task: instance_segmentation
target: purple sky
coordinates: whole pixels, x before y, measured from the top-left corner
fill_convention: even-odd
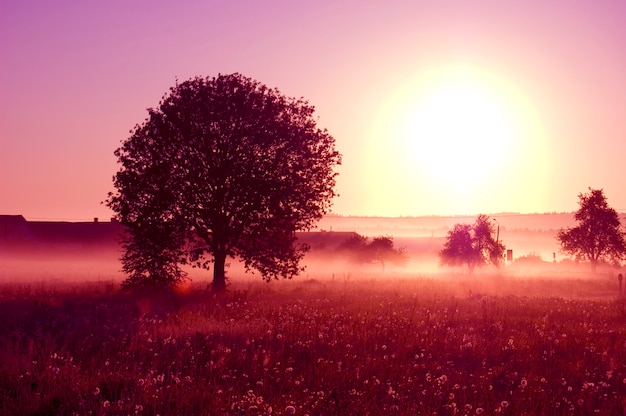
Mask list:
[[[418,215],[571,211],[577,209],[577,195],[589,187],[604,188],[610,205],[626,212],[626,188],[623,184],[626,150],[626,2],[548,1],[408,1],[370,2],[357,1],[309,2],[279,1],[109,1],[105,2],[4,0],[0,6],[0,213],[36,218],[80,220],[113,215],[101,202],[113,188],[111,179],[117,168],[113,152],[177,79],[240,72],[290,96],[305,97],[316,107],[320,125],[331,132],[343,157],[334,212],[347,215]],[[460,135],[485,150],[466,156],[477,164],[489,166],[484,176],[460,187],[450,185],[449,155],[427,153],[426,137],[411,137],[411,108],[428,101],[426,90],[438,91],[454,83],[450,73],[470,73],[469,85],[501,108],[516,133],[507,139],[507,148],[496,154],[493,146],[478,141],[481,133]],[[426,156],[449,175],[421,167]],[[451,110],[445,119],[453,126],[460,117]],[[471,101],[466,110],[477,118],[488,116],[474,112]],[[458,177],[466,176],[457,163]]]

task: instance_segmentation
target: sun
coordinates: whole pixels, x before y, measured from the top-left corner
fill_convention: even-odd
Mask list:
[[[443,81],[438,85],[433,85],[406,108],[400,140],[410,157],[421,171],[440,184],[456,192],[472,191],[492,175],[496,175],[498,170],[507,159],[516,135],[515,125],[505,106],[489,88],[466,76],[456,76]]]
[[[545,147],[545,132],[531,102],[517,85],[488,71],[466,66],[438,67],[417,75],[411,80],[397,81],[398,87],[389,93],[379,105],[368,132],[364,156],[361,160],[368,198],[362,203],[370,209],[396,215],[414,212],[427,205],[432,213],[443,214],[474,213],[509,209],[511,205],[518,209],[526,209],[533,201],[543,197],[543,186],[550,178]]]

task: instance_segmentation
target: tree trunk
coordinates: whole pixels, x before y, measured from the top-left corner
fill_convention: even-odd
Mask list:
[[[226,282],[225,267],[226,255],[222,253],[214,253],[214,276],[213,281],[212,290],[217,293],[224,293],[226,289]]]

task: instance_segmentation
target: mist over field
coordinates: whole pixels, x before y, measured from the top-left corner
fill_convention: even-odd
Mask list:
[[[489,267],[478,268],[470,277],[467,270],[460,268],[441,267],[438,255],[444,244],[447,232],[454,224],[474,221],[472,217],[417,217],[393,218],[326,216],[319,223],[317,229],[299,235],[300,241],[310,245],[311,249],[302,263],[307,269],[294,280],[321,280],[346,279],[355,282],[373,277],[380,279],[402,278],[467,279],[478,279],[496,276],[515,278],[580,278],[614,279],[619,270],[612,268],[601,268],[592,275],[589,265],[577,263],[561,255],[556,237],[558,230],[574,224],[572,213],[527,215],[513,214],[498,214],[491,216],[499,226],[498,237],[513,254],[513,261],[507,261],[501,268]],[[117,284],[125,278],[121,270],[120,256],[123,254],[118,235],[101,229],[111,227],[110,222],[70,224],[75,228],[54,228],[49,224],[45,225],[51,230],[31,231],[27,238],[6,238],[0,249],[0,282],[62,282],[111,281]],[[394,246],[405,250],[409,260],[405,266],[370,264],[358,264],[349,260],[336,248],[354,232],[366,237],[389,236],[393,238]],[[228,259],[227,275],[231,282],[261,280],[258,274],[246,274],[241,263],[235,259]],[[192,283],[208,284],[212,277],[212,271],[185,267]],[[55,223],[55,227],[64,227],[63,223]],[[77,231],[79,225],[85,229]]]

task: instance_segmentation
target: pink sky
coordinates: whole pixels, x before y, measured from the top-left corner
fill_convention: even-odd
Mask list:
[[[0,6],[0,214],[22,214],[29,219],[69,219],[108,218],[113,214],[101,203],[112,189],[112,176],[118,170],[113,152],[177,79],[240,72],[292,96],[305,97],[317,108],[319,123],[335,137],[343,159],[333,211],[345,215],[418,215],[572,211],[577,209],[577,195],[591,187],[604,189],[611,206],[626,212],[626,186],[622,185],[626,163],[626,2],[546,1],[403,1],[375,2],[352,1],[314,2],[274,1],[111,1],[103,2],[6,0]],[[440,68],[466,68],[480,70],[495,89],[508,88],[518,101],[507,110],[522,124],[505,162],[490,174],[499,180],[486,179],[465,193],[439,186],[437,180],[411,167],[412,154],[422,148],[408,148],[392,134],[392,122],[383,115],[403,112],[403,106],[395,99],[428,73],[439,73]]]

